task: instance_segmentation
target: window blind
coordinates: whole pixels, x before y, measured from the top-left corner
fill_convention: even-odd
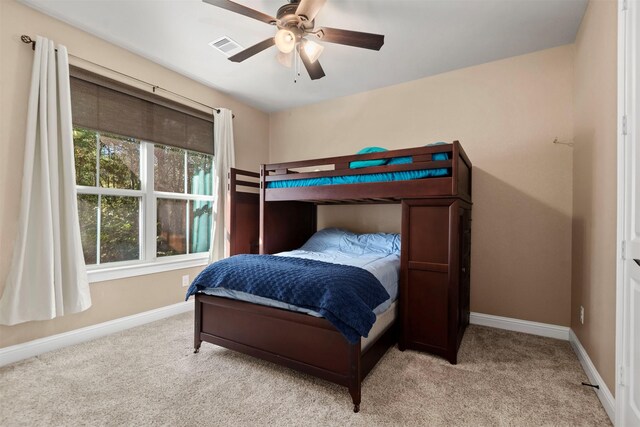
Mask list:
[[[73,125],[121,135],[209,154],[213,154],[213,116],[198,110],[145,91],[76,67],[70,66]]]

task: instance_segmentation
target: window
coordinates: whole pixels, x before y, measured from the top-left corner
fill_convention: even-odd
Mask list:
[[[213,173],[213,115],[143,90],[70,65],[70,75],[79,215],[84,256],[89,269],[89,278],[92,282],[205,265],[210,244],[211,214],[214,198],[212,189]]]
[[[208,252],[211,232],[212,192],[212,169],[213,161],[212,156],[161,145],[154,145],[154,198],[156,205],[157,242],[156,257],[195,253]]]
[[[75,126],[74,131],[74,144],[79,217],[85,262],[90,266],[113,266],[154,262],[160,258],[189,259],[208,252],[210,244],[211,216],[214,198],[212,189],[213,179],[213,156],[184,149]]]

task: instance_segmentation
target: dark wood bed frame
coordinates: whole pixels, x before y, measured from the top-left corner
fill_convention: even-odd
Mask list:
[[[231,254],[254,253],[270,254],[300,248],[316,231],[316,212],[318,204],[395,203],[411,200],[439,199],[438,206],[446,199],[459,199],[468,206],[471,201],[471,164],[459,143],[359,155],[328,158],[277,164],[262,165],[260,174],[232,169],[229,175],[229,232],[231,236]],[[197,354],[203,341],[211,343],[285,366],[347,387],[352,398],[355,412],[359,411],[361,400],[361,382],[391,346],[398,342],[401,321],[392,322],[365,351],[361,351],[361,343],[351,344],[327,320],[300,313],[219,297],[195,294],[195,324],[194,347]],[[311,187],[267,188],[268,182],[285,180],[439,168],[449,168],[451,173],[446,177],[400,181]],[[349,169],[349,163],[358,160],[373,160],[412,155],[414,163],[356,169]],[[447,152],[451,160],[433,162],[432,154]],[[313,169],[329,166],[328,170],[318,172]],[[403,349],[411,346],[401,342]],[[442,265],[438,263],[438,271],[442,272]],[[401,274],[401,291],[403,278],[406,274]],[[455,347],[453,364],[458,342]]]

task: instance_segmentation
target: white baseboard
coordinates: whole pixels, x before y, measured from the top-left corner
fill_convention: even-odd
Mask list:
[[[0,366],[2,366],[45,353],[54,350],[92,340],[107,335],[168,317],[193,310],[194,304],[193,298],[192,300],[175,304],[90,326],[8,347],[0,348]]]
[[[569,340],[569,334],[570,328],[556,325],[536,322],[517,319],[498,316],[480,313],[470,312],[470,323],[476,325],[484,326],[513,331],[564,340]]]
[[[599,389],[594,389],[605,410],[610,418],[611,422],[615,424],[615,399],[590,359],[586,351],[573,331],[572,329],[570,332],[570,343],[591,383],[599,385]]]

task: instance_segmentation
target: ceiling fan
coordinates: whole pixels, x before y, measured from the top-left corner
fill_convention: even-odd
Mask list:
[[[326,76],[318,60],[324,47],[305,37],[312,36],[324,42],[333,43],[374,50],[380,50],[384,42],[384,35],[374,34],[327,27],[315,28],[315,17],[327,0],[293,0],[279,8],[275,17],[271,16],[237,3],[227,0],[202,0],[206,3],[252,18],[277,27],[276,35],[252,46],[228,58],[234,62],[241,62],[275,45],[279,51],[279,61],[291,63],[296,50],[312,81]]]

